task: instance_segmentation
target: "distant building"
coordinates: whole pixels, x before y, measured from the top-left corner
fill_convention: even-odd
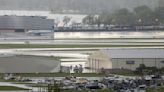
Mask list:
[[[15,37],[13,36],[17,37],[24,36],[28,35],[29,32],[29,35],[35,35],[39,36],[43,33],[45,34],[47,32],[52,32],[54,28],[54,20],[50,19],[46,19],[46,17],[29,16],[28,16],[0,16],[0,37],[6,37],[4,38],[9,37]],[[40,31],[43,30],[45,31]],[[20,33],[21,35],[19,35]]]
[[[102,68],[105,69],[126,69],[135,70],[140,64],[144,64],[149,67],[155,67],[159,68],[164,67],[164,49],[104,49],[99,51],[98,51],[90,55],[88,59],[87,66],[88,67],[95,70],[102,69]]]

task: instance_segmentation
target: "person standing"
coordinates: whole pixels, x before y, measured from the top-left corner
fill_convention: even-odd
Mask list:
[[[77,65],[76,65],[74,69],[74,73],[79,73],[79,69]]]
[[[79,73],[83,73],[83,67],[80,63],[79,72]]]

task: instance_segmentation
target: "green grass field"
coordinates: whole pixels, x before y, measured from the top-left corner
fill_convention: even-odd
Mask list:
[[[164,45],[50,45],[36,44],[0,44],[0,49],[15,48],[87,48],[102,47],[149,47],[160,46],[158,47],[163,46],[164,46]]]
[[[19,73],[21,74],[17,74],[17,76],[28,77],[64,77],[69,76],[82,77],[103,77],[106,75],[102,74],[90,73],[85,73],[79,74],[73,73],[69,74],[71,73]]]
[[[156,89],[150,88],[147,89],[146,92],[164,92],[164,87],[160,87]]]
[[[89,92],[85,90],[80,91],[72,90],[63,90],[60,92]],[[104,90],[96,90],[96,92],[114,92],[112,90],[108,89]]]
[[[10,86],[0,86],[0,91],[10,91],[23,90],[28,90],[30,89],[25,89],[16,87]]]
[[[71,73],[72,74],[68,73],[19,73],[15,74],[15,76],[28,77],[65,77],[69,76],[82,77],[103,77],[106,75],[104,74],[90,73],[81,73],[83,74]],[[0,81],[3,82],[9,82],[7,81],[6,81],[0,78]],[[0,76],[1,78],[3,75],[3,73],[1,73]],[[16,82],[14,81],[8,81],[11,82]]]

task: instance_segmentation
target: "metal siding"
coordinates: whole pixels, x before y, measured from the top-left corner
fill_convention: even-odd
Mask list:
[[[109,57],[114,58],[163,58],[164,56],[164,49],[105,49],[100,51],[104,52],[103,53]]]
[[[41,17],[37,17],[21,16],[0,16],[0,29],[20,29],[35,30],[53,30],[54,21],[50,19],[46,19]]]
[[[142,59],[133,58],[135,59],[133,59],[129,58],[131,59],[127,58],[126,59],[124,58],[121,58],[117,59],[112,59],[112,65],[113,69],[120,68],[129,69],[134,70],[138,67],[139,67],[140,64],[144,64],[148,67],[154,67],[155,66],[159,68],[164,67],[164,62],[163,65],[160,61],[164,60],[164,59],[155,59],[157,60],[153,59],[149,59],[147,58],[143,59],[143,61],[142,63]],[[127,59],[128,60],[134,60],[135,62],[135,64],[130,65],[126,64]]]

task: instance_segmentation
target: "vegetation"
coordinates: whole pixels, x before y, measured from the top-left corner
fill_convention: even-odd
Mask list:
[[[79,74],[73,73],[69,74],[71,73],[20,73],[16,74],[17,76],[28,77],[64,77],[69,76],[82,77],[103,77],[106,75],[102,74],[90,73],[85,73]]]
[[[127,45],[129,44],[125,45],[103,45],[99,44],[95,45],[84,45],[86,44],[82,45],[73,45],[75,44],[69,45],[50,45],[36,44],[0,44],[0,49],[6,49],[10,48],[8,49],[13,48],[87,48],[102,47],[141,47],[148,46],[146,47],[160,46],[158,47],[163,46],[164,46],[164,45],[157,45],[159,44],[155,45],[145,45],[147,44],[143,45],[145,44],[141,45]]]
[[[15,90],[13,91],[20,90],[28,90],[30,89],[25,89],[16,87],[10,86],[0,86],[0,91],[11,91]]]
[[[162,13],[160,13],[160,8],[156,8],[153,10],[147,6],[146,5],[142,5],[144,6],[141,6],[134,8],[132,12],[125,8],[120,9],[112,13],[105,13],[107,12],[97,15],[89,15],[84,18],[83,21],[84,24],[88,24],[93,25],[97,24],[99,26],[101,24],[105,25],[104,26],[112,24],[113,25],[121,25],[119,26],[124,25],[122,26],[130,25],[128,26],[133,25],[158,25],[162,23],[164,23],[162,15]]]
[[[71,90],[66,90],[60,89],[60,84],[55,84],[57,83],[53,84],[49,84],[48,87],[48,92],[77,92],[77,90],[69,89]],[[102,89],[97,89],[93,92],[112,92],[112,90],[110,89],[104,89],[106,90]],[[78,92],[88,92],[88,90],[86,89],[82,89],[84,90],[78,90]]]
[[[111,72],[110,73],[118,75],[131,76],[137,76],[150,75],[155,75],[164,74],[164,67],[160,68],[154,67],[148,67],[143,64],[140,64],[140,66],[136,68],[136,70],[135,71],[129,70],[124,69],[124,70],[113,71]]]
[[[131,70],[121,69],[118,71],[112,71],[111,73],[113,74],[126,76],[136,76],[140,75],[135,73]]]
[[[164,91],[164,87],[157,87],[159,88],[154,89],[156,88],[148,88],[147,87],[146,92],[163,92]]]
[[[148,75],[157,74],[163,74],[164,72],[164,68],[150,67],[145,66],[144,64],[139,64],[141,65],[137,68],[136,69],[135,73],[140,75],[144,75],[144,74]]]
[[[64,26],[68,24],[70,22],[71,18],[67,16],[65,16],[63,20]]]
[[[96,92],[114,92],[110,89],[105,89],[107,90],[96,90]],[[75,90],[62,90],[62,92],[78,92]],[[77,91],[80,92],[89,92],[87,90],[83,90],[81,91]]]

